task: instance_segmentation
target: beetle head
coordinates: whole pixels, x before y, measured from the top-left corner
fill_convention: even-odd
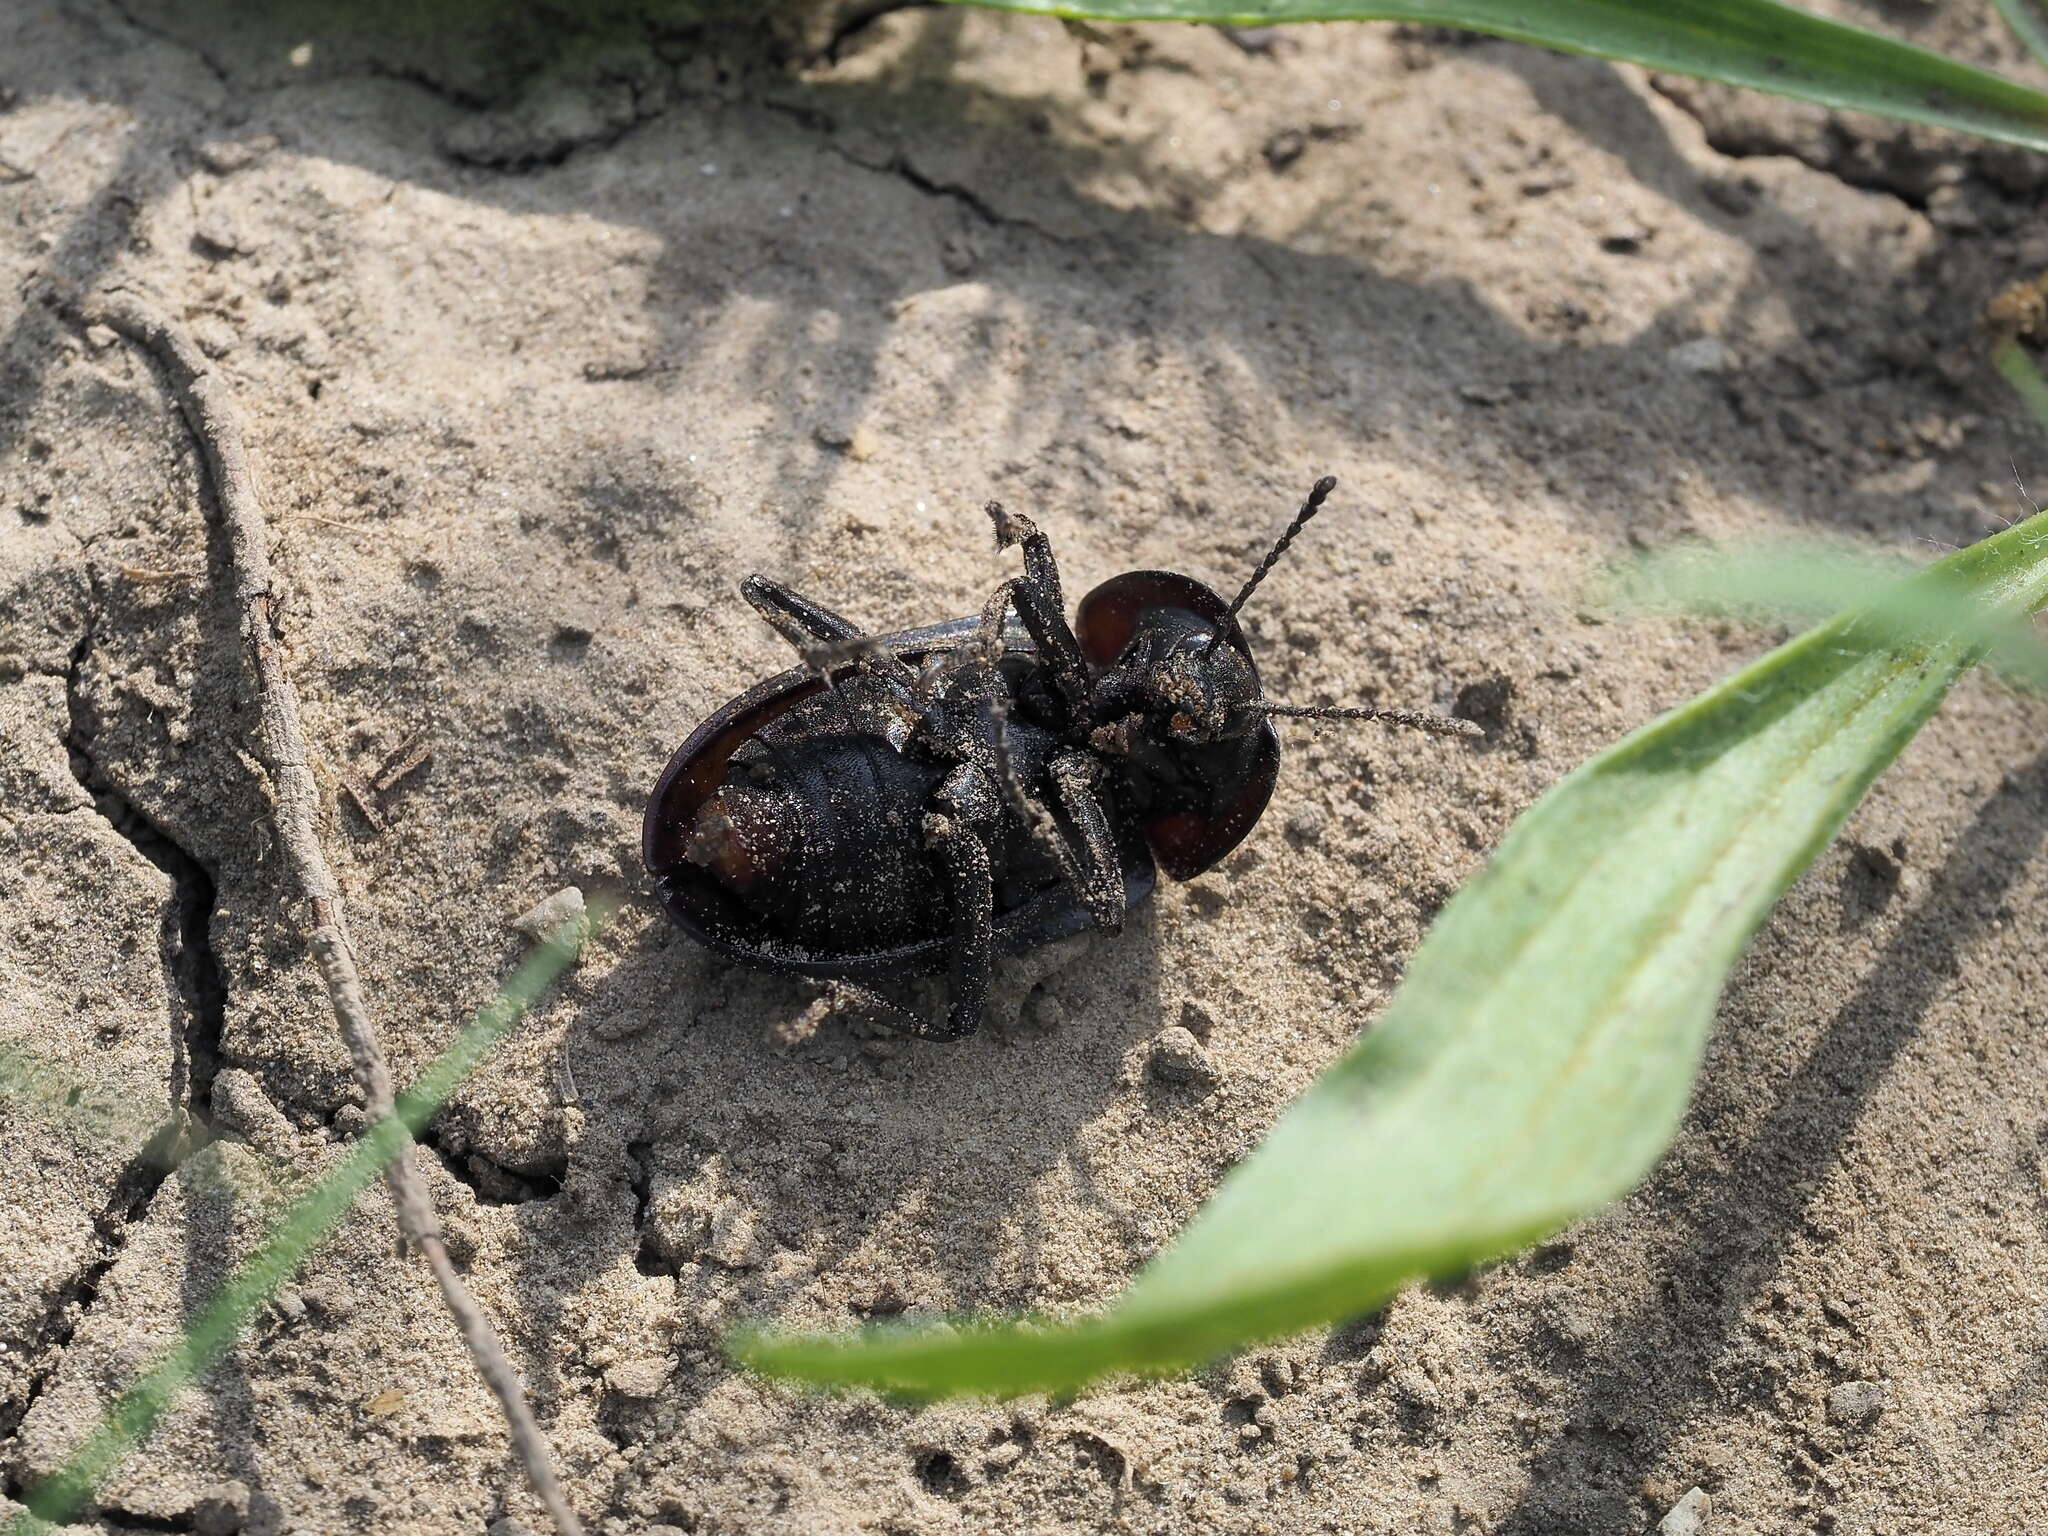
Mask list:
[[[1095,717],[1101,723],[1142,715],[1151,738],[1201,743],[1242,735],[1258,725],[1258,717],[1245,709],[1261,698],[1260,682],[1247,645],[1220,596],[1190,577],[1162,571],[1134,571],[1115,577],[1090,592],[1080,604],[1075,633],[1089,662],[1096,668]]]
[[[1162,571],[1130,571],[1093,589],[1080,605],[1074,632],[1094,672],[1091,699],[1092,742],[1114,764],[1123,790],[1162,869],[1184,880],[1212,866],[1238,844],[1263,812],[1277,777],[1279,746],[1269,716],[1383,721],[1442,734],[1471,734],[1470,723],[1410,711],[1271,703],[1265,699],[1238,613],[1335,487],[1333,477],[1318,479],[1298,513],[1230,603],[1191,577]]]
[[[1156,738],[1177,743],[1201,745],[1247,735],[1258,729],[1262,718],[1249,709],[1261,699],[1260,681],[1248,655],[1232,646],[1216,646],[1213,625],[1179,627],[1166,621],[1166,615],[1155,615],[1149,629],[1150,653],[1131,670],[1135,702],[1152,723]]]
[[[1227,603],[1201,583],[1178,573],[1136,570],[1113,578],[1090,592],[1080,605],[1075,633],[1095,673],[1093,703],[1095,746],[1113,763],[1149,846],[1165,873],[1176,879],[1189,879],[1229,854],[1260,816],[1277,778],[1278,742],[1270,723],[1247,707],[1262,698],[1258,675],[1243,635],[1230,623],[1222,645],[1213,645],[1228,617]]]

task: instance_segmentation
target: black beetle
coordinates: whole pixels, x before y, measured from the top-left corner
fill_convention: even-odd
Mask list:
[[[1022,545],[1024,574],[1001,583],[977,617],[875,637],[775,581],[756,575],[740,591],[806,662],[747,691],[705,720],[675,752],[655,787],[644,822],[643,856],[674,922],[711,948],[751,964],[828,979],[909,1034],[951,1040],[978,1029],[996,952],[1017,953],[1092,927],[1113,931],[1154,886],[1155,866],[1184,881],[1228,855],[1258,821],[1275,784],[1280,748],[1270,715],[1381,720],[1445,734],[1473,734],[1467,722],[1408,711],[1283,705],[1266,701],[1237,613],[1337,483],[1325,476],[1231,603],[1187,575],[1129,571],[1090,591],[1070,629],[1050,541],[1028,520],[989,502],[999,550]],[[947,967],[952,1005],[942,1021],[921,1020],[864,984]]]

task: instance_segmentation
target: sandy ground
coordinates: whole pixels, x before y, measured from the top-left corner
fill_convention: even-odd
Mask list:
[[[1102,1305],[1383,1003],[1430,917],[1527,803],[1588,752],[1756,652],[1770,637],[1701,624],[1597,623],[1581,594],[1600,560],[1700,536],[1829,529],[1917,552],[1970,540],[2017,511],[2012,470],[2048,482],[2048,455],[1982,364],[1974,316],[1996,287],[2048,265],[2042,160],[1484,41],[1362,25],[1243,37],[1167,28],[1078,40],[1050,22],[910,11],[844,32],[822,13],[709,29],[647,18],[556,34],[520,7],[400,8],[371,36],[318,8],[25,0],[0,12],[0,922],[0,1039],[48,1092],[1,1109],[0,1459],[11,1494],[49,1471],[363,1117],[269,839],[218,529],[161,381],[127,347],[59,321],[40,284],[124,282],[178,314],[235,386],[276,529],[290,656],[329,797],[325,822],[380,1022],[401,1073],[425,1063],[521,952],[506,920],[563,883],[638,875],[637,827],[653,776],[695,720],[784,659],[733,584],[768,571],[881,628],[967,613],[1002,573],[977,507],[997,494],[1049,528],[1073,590],[1145,563],[1233,584],[1318,472],[1343,479],[1334,507],[1262,593],[1250,625],[1276,696],[1469,709],[1489,727],[1483,745],[1295,729],[1272,811],[1240,852],[1005,1008],[1001,1030],[944,1049],[868,1039],[839,1022],[790,1047],[806,989],[708,961],[640,899],[439,1121],[422,1162],[461,1259],[519,1362],[578,1504],[603,1532],[2013,1530],[2048,1527],[2047,1062],[2048,708],[1966,684],[1784,905],[1731,990],[1687,1130],[1655,1179],[1626,1204],[1515,1263],[1183,1381],[1024,1404],[910,1408],[790,1394],[731,1371],[718,1340],[744,1318],[822,1327],[957,1308]],[[490,1403],[377,1191],[102,1494],[92,1530],[518,1532],[538,1528]],[[68,1081],[152,1120],[182,1104],[229,1139],[173,1178],[63,1104]],[[1984,10],[1895,4],[1858,17],[2017,70]],[[1162,1082],[1150,1053],[1194,1004],[1213,1082]],[[433,757],[359,813],[338,792],[419,737]]]

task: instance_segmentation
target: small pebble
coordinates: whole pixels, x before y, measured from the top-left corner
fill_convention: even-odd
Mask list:
[[[1667,362],[1680,372],[1696,374],[1717,373],[1725,371],[1733,364],[1733,355],[1724,343],[1714,337],[1700,337],[1671,348],[1667,355]]]
[[[1658,1536],[1705,1536],[1712,1507],[1711,1496],[1696,1485],[1679,1499],[1658,1524]]]
[[[211,261],[217,261],[253,254],[262,248],[262,238],[231,217],[213,212],[200,220],[192,232],[193,251]]]
[[[303,1304],[319,1321],[337,1323],[347,1321],[356,1311],[355,1299],[337,1286],[324,1283],[307,1287],[302,1293]]]
[[[753,1211],[735,1203],[726,1205],[713,1217],[709,1241],[704,1255],[724,1267],[737,1269],[758,1267],[761,1257]]]
[[[191,337],[205,355],[216,360],[226,357],[236,349],[240,339],[232,326],[215,316],[203,315],[190,324]]]
[[[1215,1029],[1214,1018],[1202,1004],[1192,999],[1183,1000],[1180,1011],[1180,1026],[1199,1040],[1206,1040]]]
[[[644,1400],[656,1397],[666,1384],[673,1368],[673,1362],[665,1358],[644,1358],[618,1363],[606,1371],[604,1380],[607,1390],[626,1398]]]
[[[984,1465],[989,1471],[1002,1471],[1014,1466],[1024,1457],[1024,1446],[1014,1441],[1003,1441],[989,1449],[983,1457]]]
[[[1443,1406],[1443,1396],[1436,1382],[1423,1369],[1410,1365],[1397,1370],[1388,1378],[1388,1386],[1395,1397],[1404,1404],[1415,1409],[1432,1410]]]
[[[239,140],[213,140],[201,144],[196,152],[197,159],[206,170],[217,176],[227,176],[257,163],[278,147],[280,141],[276,136],[267,134]]]
[[[1852,858],[1858,867],[1884,886],[1896,887],[1901,884],[1904,875],[1907,853],[1907,843],[1901,834],[1892,838],[1887,845],[1876,842],[1857,843],[1852,848]]]
[[[863,462],[875,456],[881,445],[871,430],[860,426],[849,427],[828,423],[814,427],[813,436],[820,445],[838,450],[858,462]]]
[[[1309,142],[1307,134],[1297,128],[1285,128],[1274,134],[1265,145],[1263,153],[1271,169],[1276,173],[1283,171],[1300,159],[1305,152]]]
[[[1224,36],[1246,54],[1256,56],[1272,55],[1284,34],[1284,28],[1277,26],[1261,26],[1257,27],[1226,27],[1221,29]]]
[[[290,1122],[268,1097],[254,1075],[244,1069],[231,1068],[217,1074],[211,1103],[217,1128],[239,1135],[265,1152],[280,1154],[292,1147],[295,1133]]]
[[[1654,231],[1639,223],[1631,222],[1614,228],[1599,241],[1601,249],[1611,254],[1632,255],[1639,253],[1652,238]]]
[[[1303,804],[1290,812],[1285,823],[1285,830],[1288,836],[1296,842],[1307,843],[1319,841],[1325,828],[1327,819],[1322,809],[1312,804]]]
[[[1151,1074],[1160,1081],[1177,1084],[1208,1084],[1216,1081],[1217,1073],[1207,1053],[1191,1031],[1177,1024],[1164,1030],[1153,1041],[1149,1062]]]
[[[512,920],[510,926],[535,942],[543,942],[567,924],[579,924],[579,937],[587,928],[585,897],[580,888],[572,885],[558,890]]]
[[[441,1218],[440,1222],[444,1246],[451,1260],[460,1268],[466,1268],[474,1262],[479,1246],[479,1238],[474,1228],[466,1221],[452,1216]]]
[[[1039,1033],[1053,1033],[1065,1023],[1065,1007],[1059,998],[1049,991],[1041,988],[1033,991],[1026,999],[1022,1012],[1022,1022],[1028,1028]]]
[[[1877,1419],[1884,1406],[1884,1389],[1880,1383],[1868,1381],[1851,1381],[1837,1386],[1828,1392],[1826,1402],[1827,1419],[1833,1424],[1855,1427],[1865,1426]]]

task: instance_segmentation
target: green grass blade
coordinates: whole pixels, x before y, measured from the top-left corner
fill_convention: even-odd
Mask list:
[[[95,1487],[131,1448],[150,1433],[177,1393],[230,1344],[254,1311],[266,1301],[341,1218],[365,1187],[380,1176],[406,1135],[419,1130],[482,1057],[488,1054],[608,919],[613,903],[594,901],[586,920],[568,924],[529,954],[491,1001],[397,1101],[395,1115],[365,1130],[349,1156],[283,1214],[260,1249],[218,1292],[167,1354],[118,1399],[102,1421],[58,1471],[26,1497],[26,1510],[0,1528],[0,1536],[30,1536],[75,1515]]]
[[[2000,13],[2019,38],[2044,65],[2048,65],[2048,6],[2044,6],[2041,0],[1995,0]]]
[[[2038,149],[2048,149],[2048,94],[1870,31],[1820,18],[1770,0],[970,0],[993,8],[1111,22],[1179,21],[1242,25],[1331,20],[1389,20],[1452,26],[1566,51],[1595,55],[1895,118],[1949,127]]]
[[[1906,584],[1912,603],[1890,599],[1831,619],[1588,761],[1522,816],[1488,866],[1445,908],[1380,1023],[1318,1081],[1107,1315],[1070,1325],[1016,1321],[814,1338],[755,1333],[734,1341],[739,1358],[771,1374],[826,1384],[866,1384],[909,1396],[1070,1390],[1111,1372],[1158,1372],[1375,1307],[1411,1278],[1454,1274],[1552,1231],[1627,1191],[1659,1158],[1681,1117],[1721,984],[1753,931],[1982,648],[1983,617],[2031,613],[2048,601],[2048,516],[2040,516],[1943,560]],[[1895,615],[1933,596],[1967,608],[1955,634],[1901,640]]]
[[[1993,348],[1992,359],[1995,367],[2019,395],[2030,412],[2044,427],[2048,427],[2048,384],[2026,350],[2016,340],[2004,339]]]

